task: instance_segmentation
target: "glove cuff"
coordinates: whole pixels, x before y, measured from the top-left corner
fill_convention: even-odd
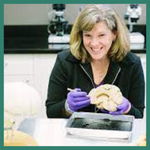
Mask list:
[[[130,111],[131,107],[131,103],[129,101],[129,105],[127,109],[124,113],[125,114],[126,114]]]
[[[66,100],[65,105],[65,109],[68,113],[73,114],[71,113],[75,112],[70,109],[68,104]]]

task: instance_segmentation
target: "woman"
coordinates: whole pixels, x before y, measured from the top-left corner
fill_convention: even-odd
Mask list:
[[[108,113],[113,115],[128,114],[133,115],[137,118],[143,118],[144,102],[144,77],[140,59],[136,56],[130,52],[129,44],[128,31],[125,25],[115,11],[109,8],[104,8],[97,5],[92,5],[85,8],[77,18],[74,24],[71,32],[70,43],[70,51],[65,51],[58,54],[55,64],[50,77],[48,91],[48,95],[46,103],[47,112],[47,116],[55,118],[64,117],[69,117],[73,112],[78,111],[91,112],[104,113]],[[117,111],[113,112],[106,111],[101,109],[97,110],[94,105],[90,105],[90,98],[88,94],[90,90],[99,86],[106,83],[109,84],[113,84],[119,87],[121,91],[123,96],[123,100],[122,104],[117,107]],[[69,92],[67,88],[76,89]]]

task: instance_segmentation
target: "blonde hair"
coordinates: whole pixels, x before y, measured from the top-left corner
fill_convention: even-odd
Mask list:
[[[100,22],[105,21],[108,27],[112,32],[117,34],[116,39],[112,44],[111,49],[110,51],[109,49],[108,56],[109,58],[117,61],[121,61],[125,56],[130,49],[130,46],[128,34],[128,30],[124,22],[119,16],[112,8],[100,7],[100,5],[91,5],[87,7],[80,13],[80,14],[75,21],[75,22],[72,29],[70,37],[70,48],[71,52],[75,57],[83,62],[92,60],[90,56],[84,47],[82,37],[83,31],[91,31],[95,24]]]

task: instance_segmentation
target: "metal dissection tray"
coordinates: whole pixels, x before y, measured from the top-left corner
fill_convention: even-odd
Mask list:
[[[78,112],[74,112],[67,122],[66,127],[67,133],[72,135],[89,138],[96,138],[103,140],[120,141],[124,141],[128,142],[131,141],[132,132],[133,130],[134,120],[134,116],[124,115],[115,115],[115,116],[107,114],[96,113]]]

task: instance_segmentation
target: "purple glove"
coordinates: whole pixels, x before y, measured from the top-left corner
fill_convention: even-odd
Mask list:
[[[73,111],[77,111],[77,110],[87,106],[90,105],[90,99],[87,94],[86,92],[80,91],[82,90],[78,88],[78,89],[76,88],[75,90],[68,93],[67,97],[67,101],[69,108]]]
[[[123,100],[122,104],[118,105],[117,107],[117,111],[113,112],[109,112],[109,114],[114,115],[120,115],[126,113],[126,111],[131,107],[131,103],[127,100],[129,99],[127,99],[124,97],[123,96]]]

